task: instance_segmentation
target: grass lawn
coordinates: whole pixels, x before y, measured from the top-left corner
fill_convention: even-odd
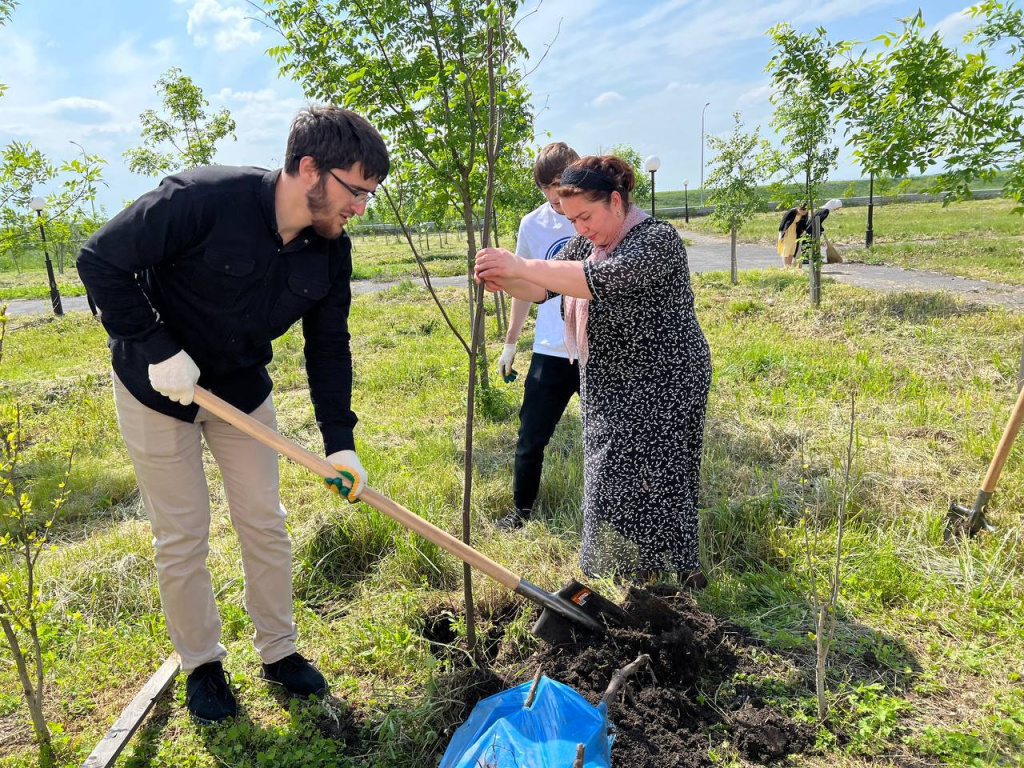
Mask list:
[[[353,277],[357,280],[393,281],[418,277],[419,273],[411,250],[405,240],[394,236],[356,236],[353,245]],[[21,253],[17,266],[9,257],[0,257],[0,300],[19,299],[49,299],[49,290],[43,252],[26,252]],[[466,274],[466,239],[463,233],[433,233],[428,237],[416,237],[416,245],[432,276],[442,277]],[[84,296],[85,290],[72,263],[68,263],[63,274],[56,274],[58,288],[62,296]]]
[[[870,264],[886,264],[921,270],[928,270],[961,276],[1024,286],[1024,237],[1007,237],[991,239],[979,237],[926,243],[907,243],[875,246],[871,249],[859,249],[846,252],[849,259]]]
[[[48,276],[44,266],[32,264],[19,272],[0,268],[0,300],[17,299],[50,299]],[[61,296],[85,296],[85,289],[72,265],[69,265],[64,274],[54,274]]]
[[[876,244],[929,240],[991,239],[1024,236],[1024,219],[1011,213],[1013,202],[1004,198],[955,203],[943,208],[940,203],[914,203],[875,205],[873,217],[874,240]],[[839,244],[863,244],[866,227],[867,206],[840,209],[826,219],[825,230],[830,239]],[[738,234],[738,239],[744,242],[776,243],[782,213],[758,213]],[[688,228],[679,218],[672,221],[679,227],[707,234],[722,234],[713,229],[709,217],[691,217]]]
[[[712,346],[714,373],[702,474],[702,545],[711,587],[697,596],[702,607],[749,629],[770,672],[760,679],[735,681],[798,719],[814,720],[812,617],[806,594],[810,573],[805,532],[817,521],[822,543],[813,571],[826,570],[834,535],[852,390],[857,396],[856,443],[837,635],[828,681],[831,715],[817,726],[818,750],[803,765],[1019,765],[1024,754],[1024,544],[1020,536],[1024,460],[1018,448],[1004,471],[992,514],[998,533],[976,541],[943,544],[943,518],[951,495],[971,502],[1016,396],[1015,383],[1024,318],[934,294],[881,295],[827,282],[821,312],[810,311],[801,277],[768,270],[743,274],[736,288],[720,273],[695,278],[699,314]],[[227,662],[244,715],[234,724],[200,730],[184,714],[184,679],[179,679],[125,752],[124,766],[433,766],[458,720],[459,677],[450,673],[461,654],[441,654],[424,639],[431,615],[461,616],[461,564],[366,507],[341,504],[304,470],[282,461],[282,492],[294,541],[294,587],[302,650],[326,672],[336,698],[326,704],[284,700],[258,680],[237,548],[214,466],[207,463],[214,505],[210,563],[223,621]],[[76,448],[70,501],[51,537],[57,548],[41,561],[42,591],[53,604],[47,618],[48,719],[56,725],[61,765],[78,765],[170,650],[159,608],[149,531],[115,423],[103,331],[93,320],[77,313],[65,318],[12,319],[0,366],[0,413],[7,422],[18,403],[29,444],[21,468],[39,510],[56,490],[64,451]],[[352,317],[358,447],[374,488],[454,532],[461,494],[465,358],[429,299],[409,289],[358,297]],[[499,535],[487,523],[509,510],[520,383],[498,384],[484,400],[476,434],[475,537],[482,550],[536,584],[555,587],[574,573],[579,544],[581,477],[580,424],[575,400],[548,449],[539,519],[514,535]],[[279,339],[272,369],[281,431],[316,451],[321,448],[305,384],[299,331]],[[509,679],[529,679],[531,608],[480,576],[476,594],[484,617],[504,616],[499,671]],[[10,659],[0,665],[0,767],[37,764]],[[702,748],[714,765],[740,765],[735,748],[710,739]],[[462,292],[451,288],[442,297],[465,327]]]
[[[824,183],[821,187],[819,194],[823,200],[833,197],[848,197],[852,192],[853,196],[867,197],[869,193],[869,179],[858,179],[856,180],[831,180]],[[687,200],[692,210],[700,205],[700,187],[689,188],[688,197],[685,190],[676,190],[658,191],[657,196],[657,207],[683,207]],[[1009,177],[1008,172],[999,172],[991,180],[976,180],[970,184],[972,190],[1003,189]],[[934,175],[913,176],[905,191],[909,193],[926,192],[936,179]],[[787,191],[799,196],[803,188],[802,185],[789,185]],[[875,189],[876,200],[881,196],[883,189],[882,183],[876,180]],[[767,188],[761,187],[762,192],[768,192]],[[893,194],[887,190],[887,194]]]

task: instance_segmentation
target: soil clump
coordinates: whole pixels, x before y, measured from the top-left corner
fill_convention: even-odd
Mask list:
[[[555,647],[543,646],[525,663],[531,674],[539,665],[547,677],[571,686],[596,706],[616,671],[643,654],[650,655],[651,666],[631,679],[610,712],[616,733],[611,756],[614,768],[693,768],[709,765],[708,748],[728,742],[747,762],[770,763],[813,749],[814,731],[809,724],[797,722],[759,699],[749,684],[733,684],[737,671],[755,675],[765,672],[742,650],[749,645],[745,631],[701,610],[687,593],[674,587],[657,587],[647,590],[631,587],[622,605],[630,617],[629,627],[610,627],[604,636],[581,634],[572,642]],[[459,707],[468,716],[474,691],[463,691]],[[494,692],[495,679],[488,678],[479,699]],[[508,680],[503,689],[523,681]],[[507,655],[503,651],[498,657],[499,664]]]

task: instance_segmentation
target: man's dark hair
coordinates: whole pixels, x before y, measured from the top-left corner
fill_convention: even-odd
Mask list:
[[[308,156],[312,157],[321,173],[331,168],[347,170],[359,161],[366,177],[383,181],[389,172],[390,162],[387,148],[378,131],[363,117],[349,110],[333,106],[311,106],[300,111],[292,122],[287,144],[284,171],[291,176],[297,174],[302,157]]]
[[[536,184],[540,187],[544,187],[553,183],[567,167],[579,159],[578,153],[562,141],[546,145],[539,153],[534,164],[534,176]]]

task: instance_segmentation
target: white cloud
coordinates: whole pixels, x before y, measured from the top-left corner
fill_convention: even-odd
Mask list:
[[[255,91],[235,91],[229,87],[225,87],[217,94],[217,98],[222,101],[236,101],[249,103],[254,102],[271,102],[278,98],[278,94],[272,88],[265,88]]]
[[[10,27],[0,27],[0,51],[3,51],[3,70],[0,74],[0,81],[13,88],[19,83],[33,84],[36,88],[45,87],[62,77],[63,73],[52,63],[53,57],[39,51],[40,47],[45,47],[46,43],[40,43]]]
[[[44,114],[55,114],[70,110],[89,110],[114,115],[115,111],[109,103],[103,100],[76,96],[57,98],[40,106],[40,112]]]
[[[957,12],[950,14],[941,20],[934,26],[934,30],[949,44],[953,46],[962,43],[962,39],[965,33],[976,25],[978,21],[967,14],[968,7]]]
[[[624,97],[620,94],[614,91],[608,91],[602,93],[591,102],[591,106],[603,106],[607,104],[624,101]]]
[[[157,40],[139,49],[137,37],[129,37],[99,56],[99,69],[107,75],[112,75],[119,78],[126,77],[134,79],[145,73],[159,72],[171,66],[175,58],[176,49],[172,40],[168,39]]]
[[[752,88],[741,94],[737,99],[736,104],[743,107],[768,103],[772,92],[772,85],[769,80]]]
[[[192,7],[188,11],[187,30],[195,45],[199,47],[213,46],[216,51],[224,52],[256,45],[261,37],[260,31],[253,26],[253,19],[249,18],[245,8],[228,0],[194,0]],[[175,0],[181,4],[189,0]]]

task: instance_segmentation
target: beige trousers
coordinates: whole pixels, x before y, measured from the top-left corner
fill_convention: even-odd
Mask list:
[[[160,595],[169,635],[186,673],[207,662],[223,658],[227,651],[220,642],[221,625],[206,559],[209,552],[210,498],[203,466],[201,438],[205,438],[223,476],[231,523],[239,538],[244,576],[246,607],[255,627],[254,644],[263,662],[272,663],[296,652],[297,631],[292,619],[291,547],[279,494],[278,458],[276,453],[202,408],[193,424],[162,415],[138,402],[114,375],[114,395],[119,425],[136,473],[137,481],[151,522]],[[276,417],[271,397],[250,415],[276,430]]]

